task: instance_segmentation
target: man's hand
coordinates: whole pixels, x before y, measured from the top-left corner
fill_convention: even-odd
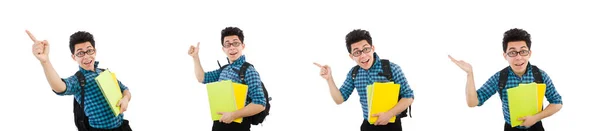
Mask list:
[[[34,35],[27,30],[26,31],[26,32],[32,41],[33,41],[32,50],[33,55],[41,62],[44,63],[48,61],[49,47],[48,41],[46,40],[41,41],[36,39]]]
[[[533,116],[524,116],[526,117],[522,117],[517,120],[523,121],[524,122],[520,125],[523,126],[527,128],[531,127],[533,125],[539,121],[539,119]]]
[[[452,62],[453,62],[463,70],[467,73],[469,73],[469,74],[473,72],[472,70],[472,66],[468,63],[462,60],[457,60],[452,57],[449,55],[448,54],[448,58],[450,58]]]
[[[128,107],[129,100],[128,99],[124,99],[122,98],[119,102],[117,106],[120,107],[120,114],[126,111]]]
[[[317,63],[312,63],[317,66],[321,69],[320,74],[325,80],[330,80],[332,79],[331,70],[329,66],[327,65],[323,65],[323,66]]]
[[[200,42],[198,42],[196,47],[195,48],[192,44],[190,47],[188,53],[188,55],[192,56],[194,58],[198,58],[199,46]]]
[[[381,113],[373,114],[372,117],[378,117],[376,122],[373,124],[377,126],[378,125],[386,125],[388,124],[390,119],[395,115],[389,112],[383,112]]]
[[[233,112],[218,112],[219,115],[223,115],[222,116],[219,121],[220,122],[222,122],[228,124],[232,122],[232,121],[236,119]]]

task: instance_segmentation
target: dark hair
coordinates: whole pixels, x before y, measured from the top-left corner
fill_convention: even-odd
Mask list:
[[[370,46],[371,44],[372,46],[372,39],[369,32],[365,30],[359,29],[355,29],[347,34],[345,39],[346,43],[346,46],[349,53],[351,53],[351,44],[364,40],[366,40]]]
[[[522,29],[514,28],[505,32],[504,35],[502,45],[503,43],[503,52],[506,52],[507,47],[509,42],[520,41],[525,41],[528,48],[531,48],[531,35],[526,31]]]
[[[74,54],[75,49],[74,49],[76,44],[78,44],[86,42],[90,42],[93,48],[94,47],[95,49],[95,42],[93,36],[93,35],[88,32],[84,31],[78,31],[70,36],[69,46],[70,48],[71,53]]]
[[[234,36],[232,35],[238,36],[239,40],[243,43],[244,42],[244,38],[243,31],[237,27],[227,27],[221,31],[221,43],[223,46],[224,38],[224,37],[229,36]]]

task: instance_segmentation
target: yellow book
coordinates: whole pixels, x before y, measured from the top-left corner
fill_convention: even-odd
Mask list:
[[[95,80],[103,94],[106,100],[113,112],[116,117],[120,114],[120,107],[118,107],[118,103],[121,99],[123,97],[122,92],[116,78],[116,75],[108,70],[106,70],[102,72],[95,78]]]
[[[377,82],[373,84],[371,91],[370,105],[368,113],[369,124],[373,124],[377,121],[378,117],[372,117],[372,115],[379,113],[386,112],[393,108],[398,102],[398,97],[400,89],[400,85],[398,84],[394,84],[393,82],[381,83]],[[396,116],[394,116],[388,121],[391,123],[395,123]]]
[[[230,79],[221,81],[210,83],[206,86],[207,90],[212,121],[216,121],[218,120],[223,116],[218,114],[218,112],[233,112],[244,107],[246,97],[247,89],[247,85],[232,82]],[[243,119],[235,119],[234,122],[241,123]]]
[[[236,105],[237,110],[244,108],[246,103],[247,93],[248,89],[247,85],[237,83],[233,83],[234,93]],[[237,118],[239,119],[235,119],[234,122],[241,123],[243,119],[244,118]]]
[[[537,84],[537,91],[538,95],[537,93],[538,105],[538,110],[536,111],[541,112],[543,108],[543,101],[545,96],[546,84]]]
[[[535,115],[538,111],[538,94],[537,87],[536,83],[532,83],[528,84],[519,84],[519,86],[513,88],[507,89],[508,100],[508,104],[510,115],[511,126],[514,127],[519,126],[523,121],[518,120],[519,118],[527,116]]]

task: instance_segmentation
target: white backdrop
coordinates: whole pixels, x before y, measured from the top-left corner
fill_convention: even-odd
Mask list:
[[[331,65],[337,86],[341,86],[349,69],[356,64],[348,57],[343,38],[351,29],[362,28],[371,32],[376,50],[380,56],[400,65],[415,93],[412,117],[403,119],[404,130],[502,130],[503,122],[500,102],[496,94],[481,107],[468,109],[465,100],[465,73],[448,60],[447,55],[470,62],[474,67],[477,89],[494,73],[508,65],[501,55],[501,42],[503,32],[511,28],[523,28],[532,34],[532,63],[549,73],[563,99],[564,105],[560,112],[544,120],[544,125],[548,131],[591,128],[599,116],[595,102],[599,86],[590,85],[597,77],[597,46],[600,42],[597,38],[600,30],[597,4],[571,1],[567,3],[539,1],[504,1],[492,2],[470,1],[426,1],[390,3],[386,2],[312,1],[283,2],[279,1],[221,1],[217,3],[199,2],[150,2],[30,1],[0,1],[0,45],[1,61],[0,130],[74,130],[72,107],[72,96],[57,96],[51,91],[38,61],[31,53],[31,43],[24,30],[28,29],[39,39],[47,39],[50,43],[50,60],[61,77],[68,77],[76,71],[78,65],[71,59],[68,47],[69,35],[80,30],[89,31],[95,36],[99,66],[116,72],[119,79],[131,89],[132,98],[124,118],[130,119],[132,128],[137,131],[158,130],[210,130],[212,124],[208,106],[205,85],[198,83],[194,76],[192,58],[186,54],[189,46],[201,41],[200,53],[201,61],[205,70],[212,70],[218,68],[216,61],[227,62],[220,46],[220,30],[228,26],[237,26],[245,31],[247,60],[255,65],[273,98],[271,114],[262,126],[253,126],[252,131],[311,130],[358,130],[362,120],[361,110],[356,90],[347,102],[338,106],[331,99],[326,82],[318,74],[319,70],[312,62]]]

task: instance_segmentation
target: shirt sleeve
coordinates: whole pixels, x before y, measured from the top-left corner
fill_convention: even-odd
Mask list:
[[[262,82],[258,73],[255,69],[255,68],[251,66],[246,70],[246,75],[245,77],[246,83],[248,86],[249,90],[248,94],[252,101],[251,102],[251,103],[258,104],[265,106],[266,106],[266,98],[264,97],[264,93],[262,87]]]
[[[340,88],[339,90],[342,96],[344,101],[346,101],[353,92],[354,88],[355,88],[354,84],[354,80],[352,78],[352,71],[351,69],[349,73],[348,73],[346,78],[343,84]]]
[[[221,70],[217,69],[218,70],[208,71],[210,72],[205,72],[204,77],[204,79],[202,83],[205,84],[214,82],[218,81],[219,76],[221,72]]]
[[[77,78],[75,75],[74,75],[67,78],[62,78],[61,80],[65,83],[66,87],[66,90],[63,92],[57,92],[53,90],[52,91],[58,95],[60,96],[69,95],[73,95],[75,93],[80,92],[81,87]]]
[[[486,101],[493,95],[498,91],[499,87],[498,88],[499,75],[500,73],[498,72],[495,74],[487,80],[488,81],[481,86],[476,92],[477,92],[477,97],[479,102],[478,105],[479,106],[483,105],[485,101]]]
[[[396,64],[392,63],[391,62],[391,67],[394,80],[394,82],[400,84],[400,94],[401,98],[414,98],[414,96],[413,91],[408,83],[408,82],[403,73],[400,66]]]
[[[550,77],[544,71],[540,70],[540,72],[542,75],[544,82],[546,85],[546,89],[545,96],[547,100],[550,104],[562,104],[562,99],[561,95],[557,92],[555,87]]]
[[[120,88],[122,92],[129,89],[128,88],[128,87],[124,85],[121,81],[117,80]]]

